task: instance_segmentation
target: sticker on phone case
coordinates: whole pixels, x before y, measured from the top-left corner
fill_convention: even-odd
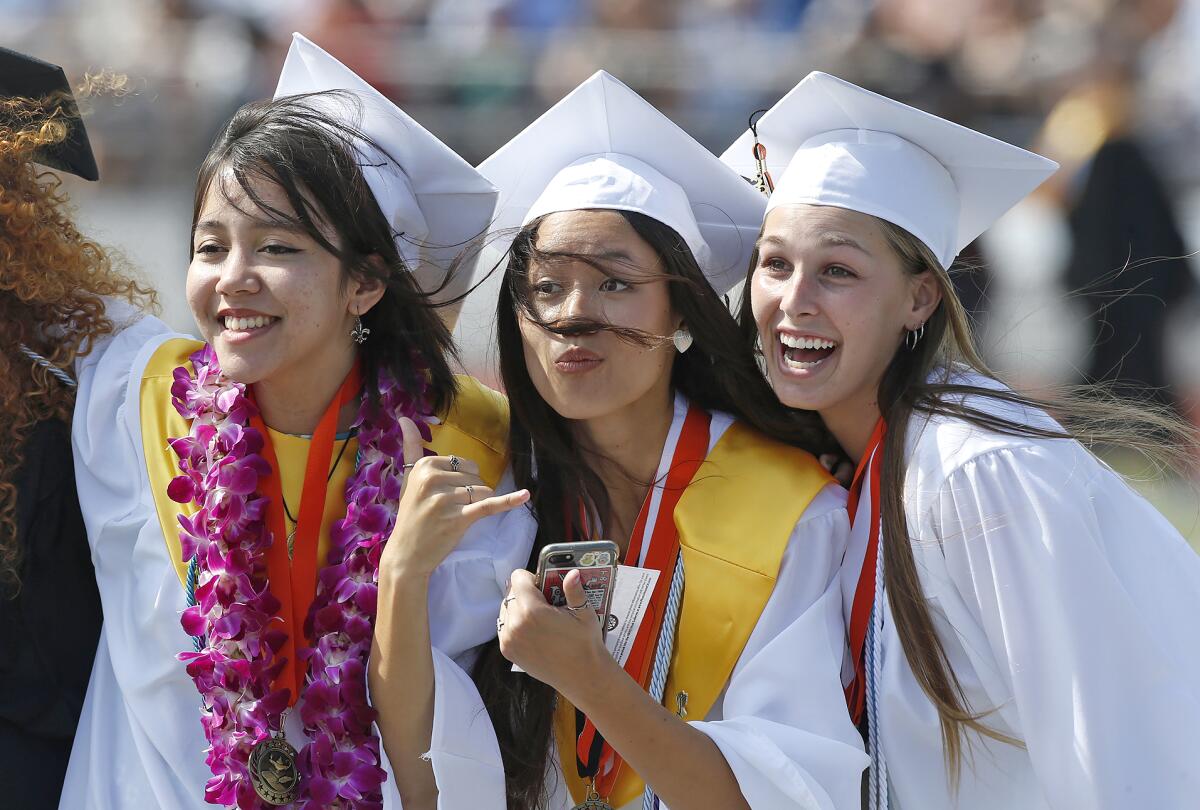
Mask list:
[[[614,569],[606,563],[602,567],[576,568],[549,568],[545,570],[543,592],[548,602],[556,606],[565,606],[566,602],[563,587],[563,581],[568,573],[573,570],[579,571],[588,607],[598,612],[603,609],[605,597],[613,585]],[[598,554],[608,558],[608,552],[592,552],[588,554]],[[584,554],[581,563],[590,555]]]

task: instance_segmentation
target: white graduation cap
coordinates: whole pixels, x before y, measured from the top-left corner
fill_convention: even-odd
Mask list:
[[[776,183],[767,210],[783,205],[806,204],[836,206],[869,214],[898,225],[926,244],[947,269],[962,250],[997,219],[1058,169],[1058,163],[820,72],[812,72],[759,119],[756,125],[759,140],[766,150],[765,162]],[[748,129],[726,150],[721,159],[745,177],[757,176],[753,133]]]
[[[746,274],[746,266],[762,220],[766,200],[742,178],[630,88],[603,70],[590,77],[480,165],[479,170],[500,189],[495,228],[514,230],[547,213],[586,209],[615,209],[640,212],[671,227],[683,238],[713,287],[722,294]]]
[[[397,247],[411,270],[419,268],[422,254],[442,271],[470,240],[486,231],[494,212],[497,190],[483,175],[350,69],[302,35],[295,33],[273,98],[334,90],[348,91],[359,103],[328,97],[311,100],[314,107],[345,122],[374,141],[386,156],[364,143],[360,147],[360,166],[377,203],[398,236]],[[455,278],[454,288],[465,288],[470,278]]]

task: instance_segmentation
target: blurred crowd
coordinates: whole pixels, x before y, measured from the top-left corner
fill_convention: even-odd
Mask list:
[[[718,153],[744,128],[750,112],[773,103],[811,69],[822,69],[1052,157],[1064,166],[1058,176],[975,245],[958,273],[965,295],[972,300],[987,357],[1020,387],[1108,378],[1153,394],[1200,420],[1200,263],[1188,258],[1200,237],[1200,0],[513,0],[0,0],[0,43],[64,64],[70,77],[107,69],[128,78],[121,96],[94,99],[88,125],[99,153],[105,182],[80,196],[83,217],[99,224],[168,295],[182,282],[192,173],[218,127],[242,102],[270,95],[292,31],[301,31],[380,88],[472,163],[481,160],[599,66],[616,74]]]

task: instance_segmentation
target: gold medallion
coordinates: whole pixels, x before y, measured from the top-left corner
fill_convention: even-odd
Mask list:
[[[589,781],[584,801],[573,808],[573,810],[614,810],[614,808],[600,797],[594,788],[593,784]]]
[[[609,804],[598,797],[594,798],[587,798],[581,803],[575,806],[572,810],[615,810]]]
[[[295,801],[299,792],[299,775],[296,763],[297,752],[282,736],[259,741],[252,749],[248,763],[252,784],[259,797],[266,803],[276,806],[288,805]]]

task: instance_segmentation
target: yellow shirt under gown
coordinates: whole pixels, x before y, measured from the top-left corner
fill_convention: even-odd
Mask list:
[[[173,333],[153,317],[145,317],[97,345],[77,366],[79,385],[73,430],[77,482],[104,611],[104,627],[63,790],[61,808],[111,810],[134,808],[212,808],[203,800],[203,786],[211,774],[204,761],[206,743],[200,723],[199,695],[175,654],[192,647],[178,620],[185,604],[177,537],[173,528],[179,506],[164,498],[174,459],[165,439],[187,432],[169,401],[170,373],[198,344]],[[506,569],[523,563],[528,549],[504,549],[486,520],[476,524],[431,580],[430,627],[435,646],[435,670],[452,681],[469,661],[473,647],[493,637]],[[473,458],[490,481],[500,479],[507,428],[503,398],[466,379],[457,405],[437,430],[434,449]],[[285,494],[296,499],[303,473],[307,439],[275,434]],[[349,446],[330,483],[321,553],[328,549],[327,526],[344,515],[343,487],[353,465],[354,448]],[[288,739],[298,747],[305,742],[296,710],[284,722]],[[393,779],[384,784],[385,808],[400,808]],[[455,722],[469,726],[475,719],[464,715]]]

